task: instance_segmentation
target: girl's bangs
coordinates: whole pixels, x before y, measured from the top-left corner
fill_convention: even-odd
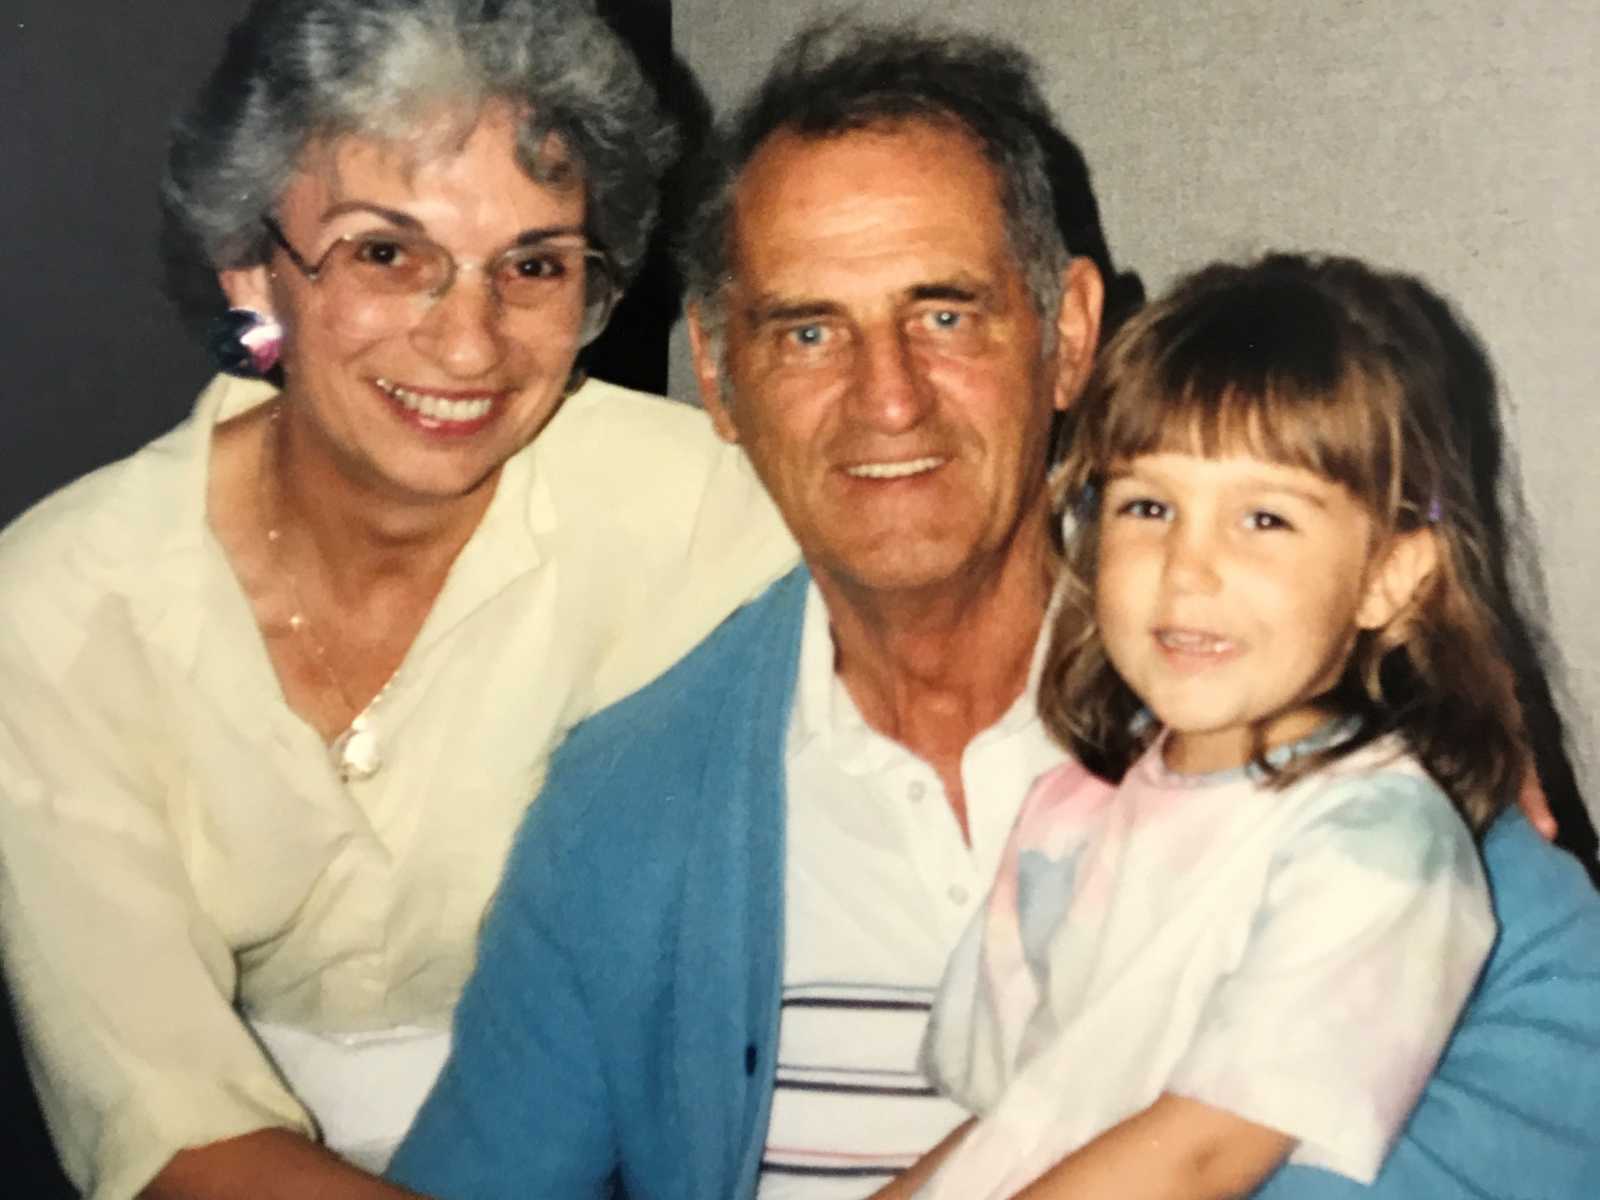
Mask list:
[[[1079,429],[1093,445],[1085,447],[1102,469],[1147,453],[1178,453],[1210,458],[1245,456],[1308,471],[1341,484],[1379,512],[1385,507],[1400,435],[1394,382],[1371,364],[1361,362],[1337,325],[1318,314],[1262,307],[1252,314],[1224,313],[1197,323],[1192,313],[1171,313],[1157,323],[1149,342],[1168,347],[1158,358],[1132,353],[1119,364],[1087,428]],[[1173,336],[1159,326],[1180,320],[1189,325],[1188,336]]]

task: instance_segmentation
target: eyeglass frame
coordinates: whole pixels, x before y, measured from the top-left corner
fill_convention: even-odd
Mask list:
[[[285,253],[291,262],[309,282],[318,284],[327,261],[341,244],[372,236],[372,232],[343,235],[330,244],[315,264],[310,263],[291,243],[275,218],[263,213],[259,219],[273,243]],[[586,263],[592,262],[599,267],[605,278],[604,299],[590,329],[590,319],[586,314],[582,340],[586,344],[602,331],[620,295],[613,262],[605,250],[586,244],[580,251]],[[429,291],[414,293],[413,297],[425,295],[430,304],[446,295],[457,279],[461,264],[449,250],[428,238],[422,238],[442,252],[450,265],[449,271],[441,285]],[[478,266],[492,265],[518,248],[527,248],[525,244],[511,246]],[[489,271],[491,295],[503,306],[507,304]],[[508,307],[526,308],[513,302]]]

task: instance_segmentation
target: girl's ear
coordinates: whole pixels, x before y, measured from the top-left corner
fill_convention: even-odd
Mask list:
[[[1356,618],[1359,627],[1368,630],[1381,629],[1389,624],[1411,604],[1437,568],[1440,549],[1435,530],[1429,526],[1392,536],[1373,566]]]

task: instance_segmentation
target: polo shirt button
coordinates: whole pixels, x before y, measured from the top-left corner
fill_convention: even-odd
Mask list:
[[[959,884],[952,884],[948,890],[947,894],[951,902],[957,905],[963,905],[969,900],[969,893],[967,889]]]
[[[926,792],[926,787],[921,781],[911,783],[908,789],[908,795],[910,800],[914,803],[918,803],[923,799]]]

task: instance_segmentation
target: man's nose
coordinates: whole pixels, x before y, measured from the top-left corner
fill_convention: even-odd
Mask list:
[[[901,432],[915,427],[927,414],[933,404],[933,391],[904,336],[898,328],[882,328],[864,333],[854,382],[852,405],[859,420],[877,430],[889,433]]]

